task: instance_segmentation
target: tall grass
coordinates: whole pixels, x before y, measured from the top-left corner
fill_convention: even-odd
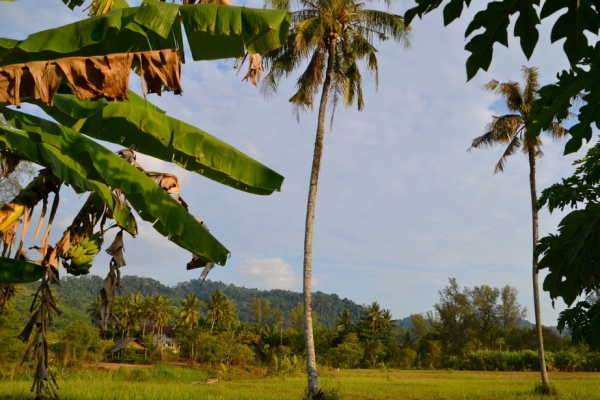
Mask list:
[[[221,381],[215,384],[194,384],[214,376],[215,372],[194,368],[175,367],[170,365],[158,365],[153,367],[128,370],[123,367],[114,371],[94,370],[77,371],[73,370],[57,370],[62,376],[60,390],[61,400],[151,400],[174,399],[180,400],[195,399],[226,400],[302,400],[307,378],[301,374],[293,377],[243,378],[233,376],[231,380]],[[359,400],[375,399],[380,400],[413,399],[540,399],[534,392],[540,374],[533,372],[498,372],[442,371],[403,371],[387,369],[383,370],[343,370],[339,372],[321,371],[320,383],[327,393],[338,399]],[[561,399],[600,399],[598,388],[598,373],[574,373],[554,372],[549,375]],[[13,375],[12,381],[7,375],[0,383],[0,399],[33,399],[34,395],[28,392],[32,382],[23,375]]]

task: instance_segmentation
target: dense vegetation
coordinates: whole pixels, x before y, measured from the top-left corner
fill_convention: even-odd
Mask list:
[[[160,361],[193,361],[216,373],[232,367],[261,375],[292,375],[300,373],[305,350],[303,312],[300,294],[287,291],[262,291],[207,281],[201,288],[195,280],[169,287],[149,278],[124,277],[123,284],[131,294],[116,297],[114,310],[122,325],[112,323],[108,332],[103,333],[91,324],[89,315],[71,309],[84,305],[93,311],[101,281],[98,277],[89,276],[80,278],[65,278],[56,292],[67,312],[54,320],[55,325],[48,339],[51,358],[61,365],[76,365],[104,360],[115,341],[124,337],[138,337],[151,351],[147,359],[129,349],[119,362],[136,363],[152,363]],[[318,313],[315,322],[315,343],[318,366],[348,369],[357,368],[450,369],[471,370],[525,371],[539,370],[535,329],[523,321],[528,311],[517,302],[517,292],[513,287],[496,288],[485,285],[470,288],[462,287],[451,277],[448,285],[439,292],[439,300],[429,312],[395,320],[390,312],[375,302],[367,306],[359,306],[347,299],[340,300],[338,296],[319,293],[314,296],[325,300],[320,306],[325,310],[340,309],[338,313],[324,312],[330,322],[325,324]],[[573,346],[569,338],[559,335],[554,329],[543,327],[548,368],[565,371],[600,371],[600,353],[582,345]],[[16,339],[28,314],[23,310],[31,298],[31,289],[24,286],[13,304],[0,319],[0,340],[7,344],[0,352],[2,362],[16,362],[21,359],[25,345]],[[143,322],[156,326],[177,325],[176,336],[180,346],[176,353],[141,332],[140,326]],[[348,310],[345,305],[353,307],[353,313]]]
[[[253,322],[251,314],[250,299],[258,297],[266,299],[278,308],[287,316],[292,309],[302,302],[302,293],[276,289],[267,291],[238,287],[232,284],[228,285],[224,283],[206,280],[201,287],[198,279],[182,282],[173,287],[167,286],[154,279],[134,276],[124,276],[122,282],[123,287],[130,293],[140,293],[144,296],[160,294],[168,298],[173,305],[180,305],[184,297],[191,293],[203,300],[209,300],[209,294],[221,290],[232,301],[236,308],[241,322]],[[57,325],[64,328],[68,323],[75,319],[86,319],[85,308],[95,300],[102,286],[102,277],[89,275],[80,277],[65,276],[61,280],[61,286],[56,286],[55,289],[65,315],[56,320]],[[335,327],[337,317],[344,309],[348,309],[353,319],[358,319],[365,308],[346,298],[342,299],[337,294],[327,294],[320,292],[314,293],[313,309],[317,313],[319,322],[322,326],[330,328]],[[30,305],[26,296],[21,296],[17,301],[17,307],[25,316],[25,311]],[[30,293],[38,288],[35,284],[28,284],[18,287],[24,294]],[[287,321],[283,322],[287,327]]]

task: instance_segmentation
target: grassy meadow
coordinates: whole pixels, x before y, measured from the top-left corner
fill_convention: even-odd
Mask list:
[[[113,371],[94,369],[82,371],[58,370],[61,400],[126,400],[199,399],[230,400],[302,399],[306,380],[305,376],[300,374],[290,377],[226,377],[216,384],[195,384],[194,382],[206,380],[208,376],[205,370],[158,365],[153,367],[128,370],[124,368]],[[339,372],[327,371],[321,374],[320,383],[328,395],[323,399],[355,399],[359,400],[382,399],[527,399],[541,398],[534,394],[534,388],[539,376],[537,372],[493,372],[389,370],[343,370]],[[578,373],[554,372],[550,377],[559,399],[600,399],[600,376],[596,373]],[[0,399],[31,399],[35,396],[28,391],[32,381],[23,376],[16,379],[5,375],[0,384]]]

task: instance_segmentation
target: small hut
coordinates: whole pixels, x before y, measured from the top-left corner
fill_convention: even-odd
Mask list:
[[[135,349],[136,353],[144,355],[144,360],[146,360],[148,348],[142,344],[139,339],[135,338],[126,338],[116,342],[114,347],[109,350],[111,360],[114,359],[121,359],[126,348],[131,348]]]

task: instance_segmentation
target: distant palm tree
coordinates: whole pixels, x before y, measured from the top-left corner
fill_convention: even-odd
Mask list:
[[[535,314],[539,361],[543,388],[549,388],[549,382],[546,367],[544,352],[539,294],[538,271],[538,258],[535,252],[535,248],[538,242],[538,223],[536,177],[536,158],[543,156],[541,149],[542,142],[539,136],[532,138],[526,138],[527,126],[533,122],[530,118],[531,105],[538,96],[539,82],[539,68],[522,66],[522,70],[525,86],[521,89],[520,83],[511,81],[504,83],[492,80],[482,88],[486,91],[492,91],[504,98],[507,107],[510,113],[500,116],[494,116],[492,121],[486,128],[486,132],[472,141],[472,148],[485,148],[502,145],[505,149],[502,156],[495,166],[494,173],[503,172],[507,158],[520,151],[529,157],[529,177],[531,201],[532,225],[532,270]],[[561,139],[567,136],[568,130],[558,123],[553,123],[545,133],[549,135],[551,139]]]
[[[196,328],[199,324],[199,317],[201,310],[201,303],[200,299],[196,297],[194,293],[189,293],[188,296],[183,299],[181,307],[179,307],[178,312],[177,324],[190,332],[195,326]],[[190,359],[194,360],[194,343],[195,342],[191,341],[190,355]]]
[[[182,304],[178,311],[178,325],[192,329],[198,325],[198,318],[200,314],[201,308],[201,304],[200,299],[197,298],[194,293],[189,293],[188,296],[183,299]]]
[[[372,73],[378,84],[378,64],[374,44],[379,40],[383,41],[391,38],[407,47],[410,39],[410,28],[405,25],[401,16],[383,11],[365,9],[365,2],[354,0],[264,0],[267,7],[292,12],[292,22],[285,45],[265,55],[265,61],[270,70],[261,84],[261,92],[267,98],[275,93],[282,77],[288,77],[297,69],[306,67],[298,79],[295,94],[289,99],[298,119],[300,111],[313,108],[316,94],[321,93],[307,206],[304,247],[303,278],[307,372],[309,393],[314,397],[318,391],[318,383],[312,321],[312,247],[317,189],[322,155],[326,113],[328,102],[333,115],[337,105],[341,100],[347,108],[356,102],[359,111],[363,109],[362,76],[358,64],[363,60],[366,71]],[[386,0],[387,5],[391,4],[392,0]]]
[[[349,332],[351,328],[353,323],[352,321],[352,317],[348,309],[344,309],[341,314],[337,317],[337,330],[340,332],[347,333]]]
[[[147,318],[153,326],[157,328],[158,346],[162,349],[163,344],[162,337],[163,329],[164,325],[168,324],[170,319],[170,313],[171,309],[170,300],[160,294],[155,294],[154,296],[146,298],[144,308]]]
[[[370,306],[367,306],[365,310],[367,314],[366,318],[368,324],[374,332],[379,329],[383,321],[383,311],[380,306],[378,302],[374,301]]]
[[[217,290],[216,292],[210,295],[211,299],[204,302],[209,314],[208,315],[208,319],[211,323],[211,333],[214,329],[215,325],[219,324],[219,323],[225,326],[231,325],[237,318],[237,313],[234,306],[227,297],[221,290]]]
[[[134,295],[120,296],[115,298],[113,308],[113,312],[123,326],[122,336],[130,336],[130,330],[136,328],[141,318],[141,308],[143,300],[141,293]]]

